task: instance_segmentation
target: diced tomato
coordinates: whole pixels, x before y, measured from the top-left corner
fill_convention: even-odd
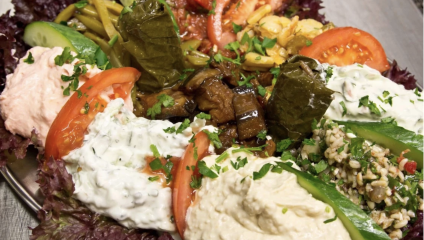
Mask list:
[[[316,59],[322,63],[328,63],[333,65],[342,66],[350,65],[354,63],[364,64],[381,72],[385,71],[390,67],[386,57],[385,51],[379,41],[370,34],[364,31],[351,27],[343,27],[341,28],[335,28],[322,33],[312,40],[312,44],[301,49],[300,54],[309,57]]]
[[[212,6],[212,0],[194,0],[194,2],[195,2],[202,7],[208,10],[210,10]]]
[[[210,141],[205,132],[200,132],[195,135],[194,143],[190,143],[185,152],[180,163],[179,162],[178,168],[174,177],[173,202],[173,209],[175,222],[179,233],[182,239],[184,239],[184,232],[186,228],[186,216],[187,210],[191,204],[194,192],[190,185],[191,179],[192,181],[192,176],[197,176],[192,170],[192,166],[197,166],[197,162],[203,158],[208,154],[208,150]],[[195,152],[197,152],[197,158],[195,158]]]
[[[416,170],[417,166],[417,163],[413,161],[408,161],[404,166],[405,171],[406,171],[410,174],[414,174]]]
[[[66,155],[72,150],[81,146],[87,128],[98,112],[102,112],[108,103],[98,95],[108,87],[112,86],[114,91],[113,95],[108,97],[112,99],[119,98],[125,98],[130,95],[133,86],[140,76],[140,72],[134,68],[126,67],[107,70],[100,73],[91,78],[78,89],[84,94],[79,99],[77,94],[73,94],[63,107],[55,119],[48,133],[45,148],[45,157],[52,157],[58,159]]]

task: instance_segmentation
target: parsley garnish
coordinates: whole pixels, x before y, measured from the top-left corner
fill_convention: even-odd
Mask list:
[[[237,170],[245,166],[248,162],[247,157],[243,158],[243,159],[240,157],[238,157],[236,161],[236,162],[231,161],[231,164],[235,170]]]
[[[315,146],[316,141],[313,139],[304,139],[302,143],[305,145]]]
[[[163,166],[161,161],[158,157],[148,164],[153,171],[162,170],[165,172],[166,176],[166,181],[168,184],[171,180],[172,182],[172,176],[171,171],[173,167],[173,163],[170,161],[166,162],[165,166],[164,164]]]
[[[337,153],[339,154],[344,151],[345,145],[342,146],[337,149]]]
[[[250,153],[248,154],[253,154],[252,150],[253,151],[261,151],[264,149],[262,148],[268,145],[261,145],[263,146],[255,147],[248,147],[250,148],[243,147],[243,146],[237,149],[232,150],[232,153],[243,152]]]
[[[75,58],[71,53],[70,48],[71,47],[65,47],[61,55],[56,56],[54,60],[56,65],[61,66],[62,66],[66,63],[68,64],[72,62]]]
[[[282,209],[282,213],[284,214],[288,211],[288,207],[287,209],[286,207]]]
[[[191,178],[190,187],[194,189],[199,189],[201,187],[202,181],[202,176],[198,177],[194,176],[191,176]]]
[[[22,61],[28,64],[33,64],[34,63],[34,59],[31,52],[29,52],[28,57]]]
[[[203,130],[203,132],[207,134],[208,137],[216,148],[222,148],[222,144],[219,138],[219,134],[216,132],[210,132],[207,130]]]
[[[212,3],[212,7],[208,14],[209,15],[213,14],[214,15],[215,15],[215,11],[216,5],[216,3],[217,5],[216,0],[213,0]]]
[[[219,163],[225,159],[229,156],[229,153],[225,151],[226,152],[224,152],[217,158],[216,158],[215,162],[218,163]]]
[[[347,112],[347,109],[345,104],[344,101],[340,101],[340,103],[339,103],[342,107],[343,110],[342,115],[343,116],[345,116]]]
[[[318,174],[323,171],[328,167],[328,164],[323,160],[322,159],[319,163],[314,166],[315,168],[316,173]]]
[[[325,224],[335,221],[337,219],[337,215],[334,216],[336,217],[329,219],[325,220],[324,222]]]
[[[265,140],[267,135],[267,131],[265,130],[263,130],[259,132],[256,136],[258,139]]]
[[[263,97],[264,97],[266,93],[266,89],[261,85],[258,85],[257,91],[258,89],[258,94]]]
[[[239,86],[243,86],[246,85],[247,87],[251,87],[251,85],[250,80],[254,78],[254,77],[255,76],[251,75],[247,77],[244,77],[246,76],[242,73],[240,73],[241,77],[242,77],[243,81],[238,81]]]
[[[263,165],[259,171],[260,172],[253,172],[253,180],[257,180],[263,178],[269,171],[273,165],[269,163],[267,163]]]
[[[267,48],[273,48],[275,45],[277,41],[277,38],[271,39],[270,39],[266,37],[265,37],[262,43],[262,47],[266,49]]]
[[[156,98],[159,100],[155,105],[154,103],[153,107],[148,109],[147,112],[147,116],[151,116],[152,119],[155,119],[155,116],[161,113],[161,108],[162,104],[164,107],[170,107],[174,105],[174,99],[170,96],[166,94],[161,94]]]
[[[325,77],[327,84],[328,82],[332,76],[333,74],[333,67],[328,67],[326,71],[326,77]]]
[[[383,123],[390,123],[396,125],[397,125],[397,123],[395,119],[396,118],[390,117],[385,117],[387,118],[382,118],[381,121]]]
[[[233,22],[232,23],[233,29],[235,34],[236,34],[242,30],[242,26],[240,25],[238,25]]]
[[[190,121],[189,119],[185,119],[180,125],[176,131],[176,134],[181,133],[190,126]]]
[[[159,176],[155,176],[153,177],[149,177],[148,180],[152,182],[159,180],[161,178]]]
[[[385,98],[389,96],[391,94],[389,92],[385,90],[384,92],[383,90],[383,97]]]
[[[367,95],[360,99],[358,107],[364,106],[369,108],[370,112],[375,114],[379,116],[381,116],[381,113],[377,106],[374,102],[370,101],[369,100],[369,96]]]
[[[308,39],[307,41],[306,39],[306,46],[308,46],[308,47],[312,45],[312,41]]]
[[[89,102],[85,102],[84,107],[84,114],[88,114],[90,107],[88,103]]]
[[[199,161],[198,164],[199,171],[202,175],[213,179],[218,177],[218,175],[213,171],[209,168],[207,166],[205,162],[203,161]]]
[[[284,139],[277,143],[277,147],[276,151],[279,152],[283,152],[292,144],[292,140],[288,139]]]
[[[86,6],[87,4],[88,6],[88,0],[83,0],[79,1],[73,5],[78,9],[80,9]]]
[[[193,72],[196,70],[194,69],[184,69],[183,72],[184,73],[180,75],[179,80],[184,80],[186,79],[188,75],[186,74],[189,72]]]
[[[421,93],[420,93],[418,88],[415,88],[414,93],[416,95],[419,97],[421,97]]]
[[[196,117],[200,119],[204,119],[209,120],[211,119],[211,115],[209,114],[208,114],[202,112],[196,115]]]
[[[150,147],[151,152],[152,150],[153,155],[155,158],[159,158],[160,156],[160,154],[157,148],[154,144],[151,144]]]

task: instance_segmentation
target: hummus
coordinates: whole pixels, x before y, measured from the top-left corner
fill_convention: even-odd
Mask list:
[[[230,156],[221,163],[221,169],[228,168],[227,172],[221,173],[214,179],[203,177],[202,186],[197,193],[195,203],[189,208],[186,219],[187,227],[184,236],[186,240],[198,240],[203,239],[207,240],[222,239],[234,240],[239,239],[247,240],[308,239],[330,239],[335,240],[350,239],[349,234],[339,219],[326,224],[324,221],[334,218],[335,214],[332,208],[326,204],[316,199],[298,184],[296,176],[286,171],[279,173],[269,171],[263,178],[252,180],[253,172],[258,172],[264,164],[282,161],[274,157],[263,159],[242,152],[233,154],[229,148]],[[238,156],[240,160],[247,157],[248,163],[237,170],[231,165],[231,161],[236,163]],[[216,154],[203,159],[209,167],[215,164]]]

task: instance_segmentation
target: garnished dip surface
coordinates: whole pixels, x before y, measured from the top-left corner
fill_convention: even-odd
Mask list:
[[[40,225],[33,229],[31,239],[93,239],[194,240],[343,239],[368,240],[411,239],[423,237],[423,97],[412,74],[388,61],[381,43],[370,34],[354,27],[337,27],[318,12],[321,1],[273,0],[262,1],[198,0],[136,0],[108,1],[104,0],[58,1],[44,0],[16,6],[16,16],[3,15],[0,20],[9,23],[0,40],[9,43],[0,53],[6,58],[0,62],[0,78],[6,81],[0,98],[0,149],[0,167],[9,164],[5,161],[11,154],[23,158],[30,143],[39,151],[39,186],[46,199],[39,213]]]

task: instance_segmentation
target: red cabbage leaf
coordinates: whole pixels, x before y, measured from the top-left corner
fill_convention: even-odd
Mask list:
[[[384,76],[390,79],[396,83],[399,84],[403,85],[406,89],[411,90],[416,88],[416,84],[417,80],[414,77],[406,68],[402,70],[398,65],[395,59],[393,61],[389,69],[383,73],[383,77]]]

